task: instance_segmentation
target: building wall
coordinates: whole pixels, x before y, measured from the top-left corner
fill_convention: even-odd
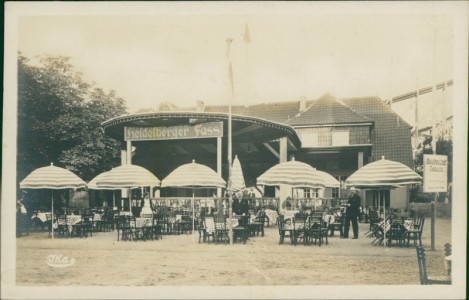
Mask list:
[[[303,140],[305,135],[311,133],[317,133],[318,137],[318,147],[332,146],[332,131],[349,131],[349,145],[360,144],[366,144],[370,143],[369,126],[332,126],[330,127],[321,127],[299,128],[295,128],[296,131],[302,142],[306,144],[308,142]]]

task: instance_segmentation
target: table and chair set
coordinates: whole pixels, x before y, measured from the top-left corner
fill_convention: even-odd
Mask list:
[[[375,246],[378,245],[383,245],[383,243],[390,247],[394,244],[401,247],[409,247],[412,240],[415,247],[418,241],[419,246],[422,246],[422,234],[425,222],[425,218],[422,214],[411,218],[402,217],[398,218],[385,218],[387,219],[374,222],[370,222],[370,230],[364,234],[367,237],[371,238],[372,240],[371,244]]]
[[[264,237],[265,232],[264,227],[268,222],[268,218],[265,211],[261,210],[257,214],[237,215],[233,215],[231,219],[233,232],[233,242],[235,243],[239,241],[245,244],[249,238],[256,236]],[[230,225],[228,216],[221,214],[217,215],[211,216],[201,216],[198,221],[199,242],[205,242],[210,243],[211,241],[216,244],[220,243],[229,244],[229,231]]]
[[[290,239],[290,244],[296,245],[301,241],[305,246],[313,244],[317,244],[320,246],[324,244],[328,245],[328,238],[329,234],[333,235],[334,230],[338,229],[342,234],[342,228],[343,222],[336,220],[335,215],[327,215],[323,212],[312,212],[309,214],[296,213],[293,217],[285,217],[285,215],[280,214],[278,218],[279,244],[283,244],[286,237]]]

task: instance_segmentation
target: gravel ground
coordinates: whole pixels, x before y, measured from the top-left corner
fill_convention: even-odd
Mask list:
[[[17,239],[16,282],[18,286],[201,286],[264,286],[287,285],[291,286],[332,285],[419,285],[419,276],[415,250],[413,247],[408,248],[375,246],[370,245],[371,239],[364,236],[370,225],[361,223],[360,228],[360,238],[356,240],[350,239],[341,239],[337,236],[331,237],[328,245],[292,246],[287,239],[283,245],[278,245],[278,231],[276,227],[266,228],[265,237],[251,237],[245,245],[238,243],[231,245],[199,243],[190,235],[172,235],[156,241],[118,242],[116,232],[98,232],[87,238],[63,238],[49,239],[46,232],[33,233]],[[427,249],[427,267],[432,273],[445,274],[443,244],[451,240],[451,221],[446,219],[437,219],[436,240],[436,251],[430,251],[430,219],[424,226],[423,244]],[[45,260],[55,254],[75,259],[75,263],[68,267],[50,267]]]

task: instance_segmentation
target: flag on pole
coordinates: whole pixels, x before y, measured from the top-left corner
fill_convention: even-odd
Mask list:
[[[230,82],[232,94],[234,91],[233,75],[233,72],[231,63],[230,61],[229,67],[228,74]]]
[[[247,23],[246,25],[244,34],[243,38],[244,36],[244,39],[245,43],[249,44],[251,40],[249,29]]]

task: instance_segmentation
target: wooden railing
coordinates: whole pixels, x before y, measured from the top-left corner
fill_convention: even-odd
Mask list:
[[[192,200],[194,200],[194,207],[197,212],[201,208],[216,208],[220,206],[227,208],[228,206],[228,198],[224,197],[194,197],[196,198],[188,197],[163,197],[161,198],[151,198],[150,201],[152,209],[156,210],[157,209],[163,207],[170,209],[192,209]],[[276,210],[278,209],[279,202],[279,198],[265,197],[260,198],[249,198],[248,201],[250,206],[254,206],[256,209],[265,208],[267,207]]]

